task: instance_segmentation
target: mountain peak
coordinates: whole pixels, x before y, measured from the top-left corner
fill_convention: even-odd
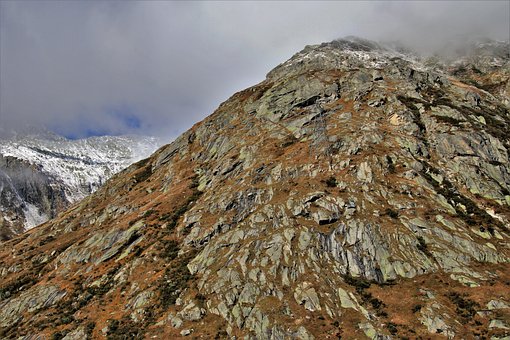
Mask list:
[[[350,39],[306,47],[270,72],[266,80],[229,98],[211,115],[147,159],[135,163],[107,182],[103,187],[51,221],[3,244],[0,254],[0,325],[3,337],[136,338],[177,338],[182,337],[266,339],[379,338],[469,338],[476,334],[497,339],[508,335],[510,297],[510,147],[509,76],[505,67],[463,68],[413,59],[400,51],[362,40]]]

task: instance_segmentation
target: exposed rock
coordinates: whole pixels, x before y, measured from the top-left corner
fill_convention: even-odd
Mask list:
[[[73,332],[76,324],[95,321],[91,337],[105,336],[117,327],[136,337],[192,337],[262,339],[350,337],[375,339],[447,337],[469,338],[492,320],[508,321],[508,302],[510,274],[510,183],[508,155],[510,124],[505,92],[494,93],[460,81],[447,66],[423,62],[408,53],[360,39],[348,39],[306,48],[270,72],[264,82],[234,95],[214,113],[148,159],[131,166],[93,194],[52,221],[8,242],[0,254],[0,287],[2,336],[10,339],[27,335],[36,324],[44,335],[56,328],[46,321],[62,314],[76,322],[60,325],[58,330]],[[473,77],[505,78],[508,56],[498,56],[502,66],[488,68],[492,74]],[[54,287],[54,295],[64,291],[57,306],[41,287]],[[487,336],[504,329],[491,328]]]
[[[294,295],[296,302],[300,304],[304,304],[304,306],[307,310],[312,311],[321,310],[321,308],[318,296],[315,290],[309,282],[304,282],[297,286]]]
[[[41,309],[47,308],[52,306],[65,296],[66,292],[55,286],[48,286],[40,285],[23,293],[17,297],[8,300],[0,304],[0,326],[5,327],[18,322],[23,318],[23,314],[36,312]]]
[[[84,327],[79,327],[74,330],[66,334],[62,339],[63,340],[81,340],[86,339],[88,338],[86,333]]]
[[[510,305],[509,305],[503,301],[499,300],[492,300],[487,303],[487,309],[491,310],[504,309],[510,308]]]
[[[185,329],[181,331],[180,334],[182,336],[187,336],[191,334],[193,330],[191,329]]]
[[[491,320],[490,325],[489,323],[489,328],[495,328],[499,329],[510,330],[510,327],[505,321],[496,319],[495,320]]]

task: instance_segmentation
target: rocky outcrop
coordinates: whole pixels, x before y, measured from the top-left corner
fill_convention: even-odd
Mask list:
[[[0,253],[0,276],[4,305],[17,305],[44,284],[62,288],[66,295],[54,306],[42,306],[36,315],[25,307],[10,320],[18,320],[16,329],[5,326],[3,336],[84,334],[88,337],[146,337],[175,338],[187,336],[256,339],[317,339],[333,337],[381,339],[431,337],[504,337],[510,316],[506,297],[510,291],[510,212],[508,159],[510,115],[508,105],[488,90],[461,82],[447,67],[429,66],[413,57],[369,41],[351,38],[306,48],[270,72],[264,82],[231,96],[216,112],[146,160],[136,163],[111,179],[104,187],[49,223],[5,244],[12,251]],[[46,324],[57,316],[72,317],[70,322],[51,327]],[[490,69],[496,74],[509,64],[503,55],[504,65]]]
[[[52,175],[41,171],[39,167],[28,162],[14,157],[0,155],[0,204],[1,208],[0,237],[4,240],[8,239],[21,232],[26,228],[30,228],[36,225],[44,222],[49,218],[55,217],[57,212],[61,211],[70,204],[65,195],[65,185]]]

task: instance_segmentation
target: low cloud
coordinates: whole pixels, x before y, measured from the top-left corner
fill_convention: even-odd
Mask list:
[[[154,134],[172,138],[212,112],[222,102],[235,92],[263,80],[268,71],[308,44],[314,44],[348,35],[355,35],[376,40],[398,40],[423,51],[430,51],[463,39],[485,36],[508,41],[510,33],[510,5],[508,1],[394,2],[162,2],[137,1],[125,2],[54,1],[1,1],[0,9],[0,128],[9,129],[32,125],[44,126],[70,136],[80,137],[92,134],[114,134],[131,133]]]

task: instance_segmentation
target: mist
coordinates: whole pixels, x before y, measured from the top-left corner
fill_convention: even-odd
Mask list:
[[[432,53],[458,42],[486,37],[497,40],[510,40],[510,2],[506,1],[432,1],[386,2],[378,1],[356,2],[254,2],[68,1],[1,1],[0,6],[0,130],[22,129],[27,126],[40,126],[73,138],[107,134],[147,134],[172,139],[214,111],[216,107],[234,93],[262,81],[270,70],[309,44],[316,44],[349,35],[354,35],[378,41],[399,41],[423,53]]]

